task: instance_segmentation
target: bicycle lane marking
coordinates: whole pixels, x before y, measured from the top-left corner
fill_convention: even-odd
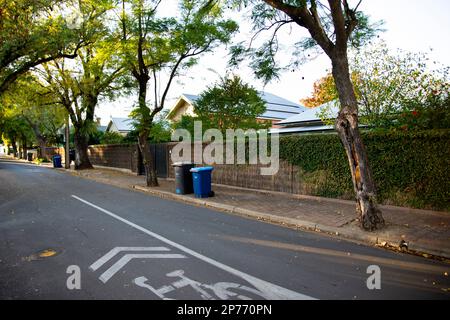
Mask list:
[[[128,225],[144,233],[184,252],[200,260],[238,277],[246,281],[252,285],[257,289],[264,294],[264,298],[271,300],[316,300],[316,298],[287,289],[277,285],[255,277],[231,267],[197,252],[162,236],[134,223],[112,212],[94,204],[75,195],[70,196],[81,202],[106,214],[111,217]]]

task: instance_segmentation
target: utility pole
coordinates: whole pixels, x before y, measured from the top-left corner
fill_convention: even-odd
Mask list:
[[[70,169],[70,143],[69,139],[70,135],[69,128],[69,115],[67,114],[65,121],[65,163],[65,167],[66,169]]]

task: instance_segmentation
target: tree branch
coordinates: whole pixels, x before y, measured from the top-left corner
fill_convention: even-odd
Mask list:
[[[330,6],[333,23],[335,29],[336,39],[336,45],[337,49],[342,51],[347,49],[347,42],[348,38],[347,34],[345,17],[341,6],[341,0],[328,0]]]
[[[273,7],[283,12],[296,22],[299,25],[307,29],[311,35],[311,36],[325,52],[330,56],[334,48],[334,44],[333,43],[326,34],[320,22],[320,19],[316,20],[311,12],[309,12],[306,6],[306,0],[303,6],[295,6],[287,4],[282,1],[278,0],[263,0],[268,4]]]

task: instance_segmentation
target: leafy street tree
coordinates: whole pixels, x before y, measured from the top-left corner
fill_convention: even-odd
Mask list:
[[[79,39],[79,30],[62,14],[70,8],[70,1],[43,0],[37,1],[17,0],[13,1],[7,0],[0,0],[0,96],[4,93],[13,82],[32,68],[46,62],[59,58],[75,58],[79,48],[87,44],[87,39]]]
[[[27,77],[23,77],[13,83],[0,99],[10,110],[11,115],[25,122],[33,132],[35,140],[39,143],[39,158],[47,159],[46,148],[49,143],[56,143],[58,139],[58,131],[62,126],[64,122],[65,111],[53,102],[53,98],[44,92],[42,87],[34,77],[28,75]]]
[[[436,68],[435,64],[430,63],[429,56],[425,53],[398,52],[394,53],[389,50],[384,42],[363,48],[357,52],[351,60],[351,68],[356,75],[355,84],[359,105],[361,122],[376,128],[397,128],[405,126],[411,128],[420,128],[425,129],[443,127],[439,122],[439,117],[443,121],[448,118],[448,95],[450,83],[449,68]],[[447,108],[445,111],[445,103],[447,99]]]
[[[80,8],[85,26],[89,31],[89,37],[91,44],[79,49],[77,58],[71,62],[63,59],[58,59],[44,65],[40,70],[40,75],[46,83],[46,88],[53,96],[57,97],[57,102],[65,108],[69,116],[74,129],[75,159],[75,170],[92,168],[88,155],[89,136],[96,132],[97,128],[94,119],[95,108],[102,97],[113,97],[119,88],[115,87],[115,81],[119,79],[124,71],[121,61],[117,55],[118,47],[117,41],[109,31],[104,21],[107,11],[113,8],[107,0],[102,7],[99,3],[95,8],[89,6]]]
[[[169,111],[168,109],[163,109],[160,113],[156,115],[153,121],[151,129],[149,133],[148,139],[150,143],[159,143],[170,142],[171,138],[172,130],[170,122],[166,118]],[[138,130],[135,129],[128,133],[124,140],[125,143],[134,143],[138,140],[139,134]]]
[[[269,30],[273,30],[273,36],[257,50],[246,50],[242,45],[234,46],[232,53],[231,62],[235,64],[242,61],[242,54],[248,53],[253,56],[252,67],[254,67],[256,76],[268,81],[276,77],[281,69],[274,58],[279,48],[277,33],[286,25],[296,25],[306,29],[311,36],[298,42],[293,64],[288,67],[293,68],[303,61],[305,56],[304,52],[319,47],[331,60],[333,77],[337,88],[340,104],[340,111],[336,121],[336,129],[346,152],[351,172],[354,189],[356,197],[357,211],[362,228],[369,230],[374,230],[384,226],[384,220],[377,204],[375,187],[368,161],[367,154],[358,129],[358,104],[353,84],[351,80],[347,53],[349,45],[359,46],[374,35],[378,26],[369,24],[368,17],[358,10],[360,2],[352,7],[349,0],[298,0],[283,0],[245,1],[234,1],[242,4],[249,2],[255,3],[252,12],[253,23],[257,34]]]
[[[264,113],[266,109],[264,100],[261,98],[256,90],[248,84],[245,83],[237,76],[221,78],[220,82],[206,89],[200,96],[198,100],[194,103],[194,108],[197,116],[191,120],[201,120],[203,129],[214,128],[221,130],[223,133],[227,129],[259,129],[268,127],[271,123],[258,121],[257,117]]]
[[[360,122],[374,129],[418,129],[449,128],[448,96],[449,86],[448,68],[432,68],[427,54],[422,53],[398,52],[394,53],[388,49],[384,43],[381,42],[361,49],[353,53],[350,59],[350,66],[352,73],[352,80],[354,84],[359,107]],[[312,96],[301,101],[314,107],[339,98],[331,73],[314,83],[314,91]],[[327,110],[323,110],[322,115],[324,119],[335,118]]]
[[[127,3],[123,1],[123,12],[121,20],[122,28],[122,51],[130,71],[135,80],[138,91],[138,102],[133,114],[139,134],[138,139],[138,144],[143,157],[147,186],[157,186],[158,182],[148,139],[156,115],[164,108],[167,95],[174,79],[179,76],[182,71],[188,69],[194,65],[201,54],[211,51],[221,43],[228,43],[232,34],[237,30],[237,24],[230,20],[222,19],[222,9],[212,1],[200,1],[184,0],[180,1],[180,17],[161,18],[157,16],[159,1],[134,0],[129,3],[129,10],[127,10]],[[150,80],[153,88],[153,102],[149,108],[147,97],[147,91]]]
[[[302,104],[309,108],[313,108],[334,100],[338,98],[338,96],[336,88],[332,74],[330,73],[316,81],[313,85],[313,91],[311,96],[300,100]]]
[[[0,134],[5,145],[13,147],[13,155],[16,157],[22,158],[26,157],[27,149],[28,145],[33,141],[33,134],[29,126],[26,122],[23,117],[21,117],[16,106],[12,105],[10,100],[2,96],[0,100]]]

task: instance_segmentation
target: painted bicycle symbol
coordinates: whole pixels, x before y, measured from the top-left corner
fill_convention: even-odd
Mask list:
[[[155,288],[148,283],[149,279],[143,276],[134,279],[133,283],[140,287],[145,288],[149,290],[163,300],[175,300],[166,296],[167,294],[186,287],[190,287],[198,293],[199,293],[202,299],[207,300],[214,300],[218,299],[223,300],[235,299],[244,300],[252,300],[252,297],[247,296],[249,293],[258,297],[267,299],[263,293],[253,288],[233,282],[219,282],[211,284],[207,284],[201,283],[186,276],[185,275],[183,270],[176,270],[165,275],[168,277],[177,279],[170,284],[159,288]],[[244,292],[241,294],[238,292]]]

